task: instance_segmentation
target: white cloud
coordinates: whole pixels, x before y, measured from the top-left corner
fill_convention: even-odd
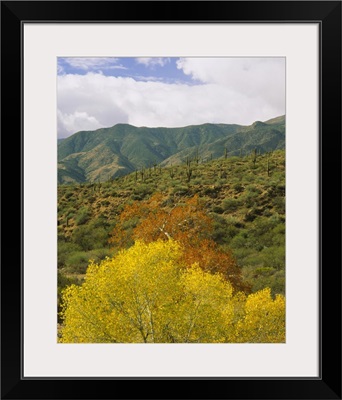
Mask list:
[[[94,116],[89,116],[86,111],[81,112],[77,111],[71,114],[63,113],[58,109],[57,116],[57,120],[58,126],[61,132],[67,135],[68,132],[76,132],[82,130],[94,130],[103,126],[101,124]]]
[[[276,107],[281,108],[285,108],[285,58],[271,58],[265,57],[263,58],[182,58],[177,61],[177,68],[181,69],[186,74],[190,76],[194,79],[204,83],[211,83],[223,86],[234,92],[243,94],[246,98],[253,99],[259,99],[260,104],[272,108]]]
[[[84,75],[74,75],[66,74],[58,76],[58,129],[60,137],[65,137],[79,130],[113,126],[117,123],[127,123],[137,126],[167,126],[171,127],[207,123],[234,123],[247,125],[257,120],[265,120],[285,113],[285,72],[284,61],[280,59],[268,63],[258,59],[254,63],[249,59],[239,60],[236,65],[227,61],[215,63],[215,59],[181,59],[177,65],[186,73],[202,83],[190,85],[178,83],[171,84],[157,81],[140,81],[130,78],[107,76],[97,73],[88,73]]]
[[[170,58],[158,57],[143,57],[141,58],[136,58],[137,63],[145,65],[147,67],[163,66],[170,62]]]
[[[151,76],[133,75],[132,78],[139,81],[150,81],[158,82],[163,81],[163,78],[159,77]]]
[[[115,69],[122,70],[127,70],[128,68],[122,65],[111,65],[113,66],[109,66],[104,69],[108,69],[113,70]]]

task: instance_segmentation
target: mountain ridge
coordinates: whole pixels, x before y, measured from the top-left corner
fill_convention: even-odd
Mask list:
[[[103,181],[125,175],[138,169],[145,168],[153,164],[160,164],[164,166],[177,165],[185,162],[187,157],[196,157],[202,161],[211,158],[218,158],[224,156],[226,148],[228,156],[247,153],[257,148],[260,153],[285,148],[285,116],[280,116],[264,122],[256,121],[251,125],[247,126],[234,124],[214,124],[208,123],[175,128],[158,127],[154,128],[144,127],[137,127],[127,124],[117,124],[112,127],[98,129],[94,131],[80,131],[63,140],[58,142],[58,184],[77,183],[97,181]]]

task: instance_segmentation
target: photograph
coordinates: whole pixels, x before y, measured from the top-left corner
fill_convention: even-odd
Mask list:
[[[341,189],[341,1],[230,1],[185,3],[112,1],[1,1],[1,147],[2,151],[1,346],[0,399],[180,399],[341,399]],[[162,393],[153,388],[162,380]]]
[[[285,136],[285,57],[57,57],[58,215],[57,219],[58,241],[58,284],[57,343],[286,343],[285,268]]]

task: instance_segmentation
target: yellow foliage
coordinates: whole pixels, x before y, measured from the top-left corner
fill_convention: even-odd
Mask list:
[[[233,294],[232,285],[219,274],[212,274],[204,271],[196,264],[185,268],[182,261],[182,248],[175,240],[164,241],[160,240],[148,244],[139,241],[127,250],[123,250],[112,259],[107,258],[99,264],[91,263],[88,268],[85,281],[81,287],[73,285],[64,290],[61,316],[64,321],[59,342],[66,343],[220,343],[230,341],[274,341],[282,338],[279,332],[284,322],[283,298],[278,297],[273,301],[266,290],[247,297],[242,293]]]
[[[237,322],[234,334],[234,342],[265,343],[278,343],[285,342],[285,297],[281,295],[277,295],[275,299],[272,299],[270,289],[266,288],[248,296],[244,308],[245,316]]]

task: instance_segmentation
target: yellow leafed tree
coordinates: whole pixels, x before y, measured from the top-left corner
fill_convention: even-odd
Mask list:
[[[154,342],[211,342],[224,340],[226,323],[232,314],[232,286],[220,276],[206,273],[195,265],[191,269],[183,268],[180,262],[181,249],[175,241],[170,240],[166,242],[159,241],[148,244],[138,242],[128,250],[121,251],[115,258],[105,260],[99,265],[93,264],[89,266],[84,284],[80,287],[72,286],[64,291],[62,316],[64,320],[64,326],[62,330],[61,342],[119,342],[123,343]]]
[[[266,343],[278,343],[285,342],[285,298],[281,295],[276,295],[274,301],[271,296],[271,290],[266,288],[248,296],[244,308],[244,317],[237,322],[233,342]]]
[[[253,312],[254,306],[260,306],[278,318],[275,323],[281,324],[281,313],[275,312],[282,303],[262,295],[252,295],[248,297],[241,293],[233,293],[231,284],[220,274],[214,274],[204,271],[195,264],[191,268],[183,266],[182,247],[174,240],[163,241],[159,240],[148,244],[138,241],[130,248],[122,251],[114,258],[104,260],[99,264],[91,263],[87,271],[85,282],[80,286],[70,286],[64,291],[61,315],[64,321],[59,342],[67,343],[219,343],[233,340],[237,337],[246,341],[259,341],[255,329],[249,330],[245,328],[251,323],[261,329],[260,338],[270,338],[274,341],[270,321],[271,317],[265,319],[257,313]],[[262,336],[264,322],[269,332]]]

